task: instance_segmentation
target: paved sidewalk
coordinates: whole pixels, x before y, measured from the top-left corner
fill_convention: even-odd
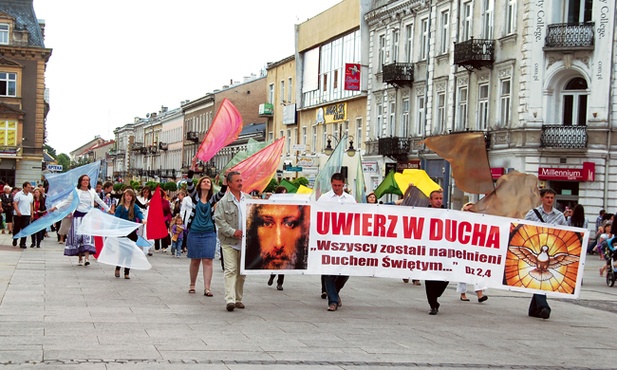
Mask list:
[[[534,369],[617,368],[615,331],[617,320],[617,286],[609,288],[597,272],[602,263],[596,255],[588,258],[581,300],[576,301],[550,299],[554,314],[548,321],[526,317],[530,295],[489,289],[490,299],[484,303],[459,301],[453,282],[441,299],[439,315],[429,316],[423,288],[394,279],[352,277],[342,292],[344,306],[336,312],[326,312],[326,301],[319,297],[320,285],[318,276],[286,276],[283,291],[266,286],[267,276],[249,276],[245,285],[244,310],[226,311],[223,296],[223,275],[219,261],[215,261],[212,298],[203,296],[201,275],[195,295],[188,294],[188,260],[156,253],[149,259],[154,268],[147,271],[132,271],[130,280],[114,278],[114,267],[94,262],[88,267],[77,266],[77,258],[64,257],[53,232],[40,249],[22,249],[11,247],[9,235],[0,235],[0,364],[22,369],[43,366],[55,368],[71,365],[87,369],[135,368],[268,369],[332,369],[419,368]]]

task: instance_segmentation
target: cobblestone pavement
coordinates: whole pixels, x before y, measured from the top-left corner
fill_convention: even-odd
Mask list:
[[[23,369],[36,367],[63,368],[69,366],[90,369],[136,368],[269,369],[317,369],[439,368],[456,369],[617,369],[615,331],[617,315],[617,287],[609,288],[597,272],[602,263],[597,256],[588,256],[580,300],[550,299],[553,314],[549,320],[532,319],[525,315],[531,295],[490,289],[485,303],[459,301],[453,282],[440,300],[442,306],[438,315],[429,316],[423,287],[405,284],[400,280],[353,276],[341,293],[345,305],[335,312],[326,312],[326,301],[319,297],[320,284],[317,276],[286,275],[283,292],[266,285],[267,276],[248,276],[245,288],[245,309],[226,312],[223,297],[223,276],[219,261],[215,261],[212,298],[203,296],[201,275],[196,294],[188,294],[188,260],[158,253],[149,258],[153,268],[147,271],[132,271],[130,280],[114,278],[114,267],[94,262],[89,267],[77,266],[77,259],[63,256],[63,247],[55,242],[55,233],[38,249],[13,248],[8,235],[0,235],[0,365]]]

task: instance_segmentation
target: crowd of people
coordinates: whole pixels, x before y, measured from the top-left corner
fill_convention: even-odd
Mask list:
[[[258,245],[247,247],[245,267],[271,270],[306,269],[309,212],[307,207],[300,205],[253,205],[244,216],[241,203],[253,197],[242,191],[242,174],[233,171],[225,174],[219,191],[214,193],[214,179],[202,175],[195,183],[196,163],[195,159],[188,173],[187,188],[180,189],[174,199],[169,199],[165,192],[159,191],[167,237],[150,240],[155,252],[166,253],[171,246],[171,256],[179,258],[185,253],[189,260],[189,294],[194,294],[201,265],[204,297],[212,297],[213,261],[219,253],[224,273],[224,298],[226,311],[246,308],[243,299],[245,276],[241,274],[242,240],[246,234]],[[2,233],[16,234],[30,223],[51,212],[64,208],[73,201],[74,194],[79,197],[77,209],[64,220],[52,226],[51,230],[57,231],[59,242],[65,244],[64,255],[78,257],[78,265],[90,266],[90,255],[97,253],[94,237],[75,232],[85,216],[92,208],[98,208],[125,220],[146,224],[148,219],[148,209],[155,195],[147,185],[138,191],[126,185],[120,192],[114,192],[112,182],[98,183],[92,189],[90,176],[84,174],[78,178],[75,193],[49,209],[45,207],[45,184],[35,187],[27,181],[19,189],[4,185],[0,201],[3,218]],[[563,213],[555,208],[555,190],[541,188],[540,193],[542,204],[528,212],[524,219],[531,221],[588,228],[583,206],[579,204]],[[327,311],[337,311],[342,305],[341,292],[350,276],[340,275],[321,275],[321,298],[327,299]],[[335,173],[330,179],[331,190],[320,196],[317,202],[356,203],[355,199],[344,191],[345,179],[341,173]],[[596,247],[591,246],[588,252],[602,252],[601,246],[614,239],[610,229],[614,218],[603,210],[596,221]],[[426,280],[424,284],[431,315],[438,314],[440,306],[439,299],[449,285],[448,281]],[[548,319],[552,311],[544,294],[534,294],[529,307],[529,316]],[[428,207],[443,208],[443,194],[440,189],[430,192]],[[39,247],[48,230],[42,230],[31,235],[31,248]],[[466,282],[458,282],[456,290],[461,301],[468,301]],[[484,293],[486,287],[476,284],[473,289],[480,304],[489,298]],[[149,241],[145,227],[125,236],[136,243],[139,235]],[[116,265],[114,276],[118,278],[123,267],[125,279],[130,279],[130,267]],[[13,238],[13,246],[26,247],[26,236],[18,240]],[[278,273],[277,290],[283,290],[284,275]],[[366,196],[366,203],[378,203],[375,194],[371,193]],[[474,203],[466,203],[461,210],[469,211]],[[277,274],[271,274],[267,284],[272,285]],[[285,187],[279,187],[275,193],[286,193]],[[145,248],[144,253],[151,256],[151,248]],[[414,284],[421,285],[419,281],[414,280]]]

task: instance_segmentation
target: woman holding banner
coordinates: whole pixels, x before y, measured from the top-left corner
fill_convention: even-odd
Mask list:
[[[194,157],[188,175],[188,191],[193,202],[193,207],[187,223],[188,234],[186,244],[188,249],[187,253],[187,257],[191,259],[190,266],[190,281],[189,294],[195,294],[195,286],[200,265],[203,265],[204,296],[212,297],[211,287],[211,283],[213,271],[212,263],[215,253],[217,239],[215,225],[213,219],[214,206],[225,194],[227,189],[226,180],[224,179],[220,191],[213,195],[213,182],[208,176],[204,176],[199,179],[196,185],[193,183],[192,178],[196,169],[197,157]]]
[[[79,199],[79,204],[72,216],[72,224],[67,236],[66,245],[64,251],[64,255],[69,256],[79,256],[78,266],[83,264],[86,267],[90,265],[89,259],[89,255],[96,253],[94,242],[94,237],[90,235],[81,235],[76,233],[77,228],[81,223],[83,218],[94,206],[95,202],[103,209],[107,212],[110,212],[110,208],[96,193],[90,186],[90,179],[88,175],[84,174],[79,177],[77,184],[77,192]],[[73,199],[73,192],[66,199],[50,209],[50,213],[72,203]]]

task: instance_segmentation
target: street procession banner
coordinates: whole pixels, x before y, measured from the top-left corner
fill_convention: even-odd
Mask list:
[[[450,281],[474,283],[490,288],[545,294],[563,298],[578,298],[584,269],[585,253],[590,230],[571,227],[549,225],[537,222],[453,210],[389,205],[335,203],[296,201],[288,199],[280,201],[248,200],[244,205],[245,225],[242,244],[241,273],[249,275],[277,273],[288,274],[314,274],[364,276]]]

